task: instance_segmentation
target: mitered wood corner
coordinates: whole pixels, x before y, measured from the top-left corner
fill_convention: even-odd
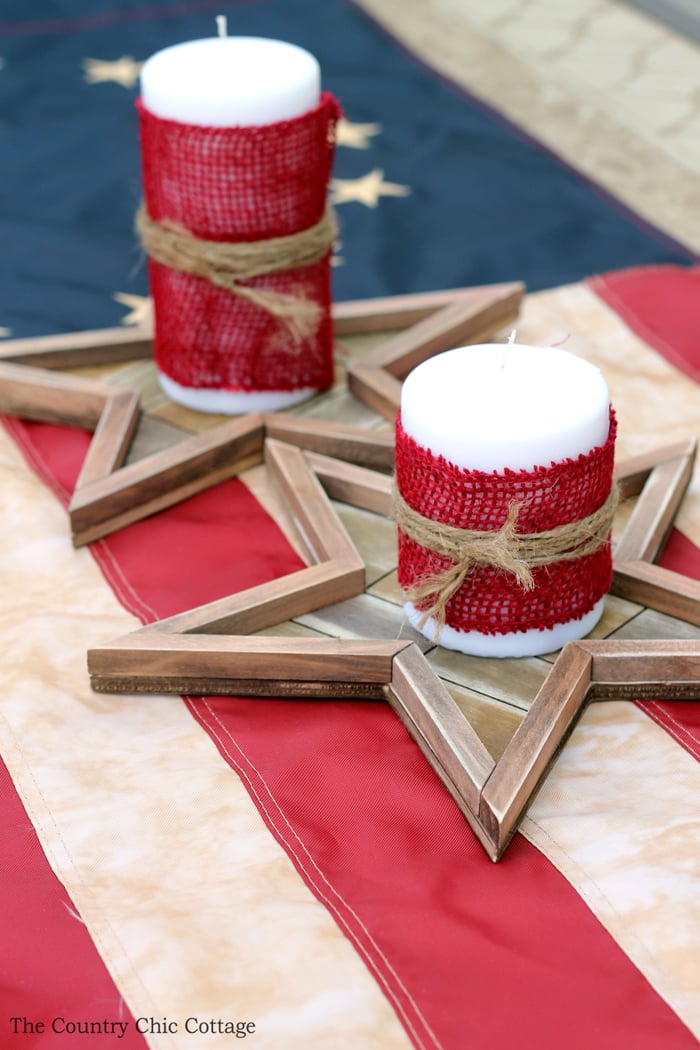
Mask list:
[[[614,550],[614,571],[611,593],[700,626],[700,581],[655,564],[663,548],[691,479],[697,452],[697,440],[690,439],[623,461],[616,469],[615,474],[622,498],[637,496],[635,507],[622,535]]]

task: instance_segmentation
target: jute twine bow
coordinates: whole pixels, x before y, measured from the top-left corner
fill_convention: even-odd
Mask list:
[[[450,560],[453,564],[441,572],[421,578],[405,591],[407,598],[415,604],[427,598],[433,599],[422,611],[418,626],[422,628],[431,616],[436,620],[436,635],[445,624],[446,606],[474,566],[491,566],[513,574],[524,590],[532,590],[535,586],[531,568],[580,558],[597,550],[608,538],[618,500],[617,487],[613,485],[605,503],[589,516],[546,531],[520,534],[516,532],[517,519],[522,503],[511,500],[506,520],[500,529],[488,531],[463,529],[425,518],[407,504],[395,486],[394,491],[394,513],[396,522],[405,535],[423,547]]]
[[[328,206],[321,220],[313,226],[290,235],[251,242],[222,242],[198,238],[183,227],[166,219],[160,222],[152,220],[143,203],[136,214],[136,228],[145,251],[155,260],[171,268],[203,278],[264,309],[286,324],[296,348],[306,339],[314,334],[321,320],[322,307],[313,301],[290,294],[267,289],[253,288],[240,283],[251,278],[313,264],[323,258],[335,240],[337,229],[332,209]]]

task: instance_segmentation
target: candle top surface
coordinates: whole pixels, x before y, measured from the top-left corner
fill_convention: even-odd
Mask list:
[[[270,123],[300,116],[318,104],[320,97],[320,67],[315,57],[301,47],[283,41],[254,37],[233,37],[223,36],[190,41],[168,47],[151,56],[141,69],[141,98],[146,108],[159,117],[187,123],[214,126],[247,126]]]
[[[401,397],[402,426],[419,444],[464,469],[488,471],[531,470],[586,453],[606,441],[609,430],[609,391],[601,370],[581,358],[561,349],[511,344],[482,344],[458,348],[436,355],[415,368],[404,381]]]

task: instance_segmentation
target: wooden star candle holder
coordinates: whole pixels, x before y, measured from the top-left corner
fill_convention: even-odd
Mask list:
[[[530,801],[589,699],[698,699],[700,695],[700,642],[573,642],[564,647],[524,719],[499,759],[494,760],[416,644],[406,641],[320,639],[250,638],[218,633],[223,628],[255,622],[266,625],[280,606],[262,591],[245,606],[227,599],[172,618],[88,652],[88,664],[92,686],[98,692],[216,694],[241,696],[386,699],[458,805],[492,861],[501,858]],[[284,596],[285,611],[308,609],[308,591],[302,587]]]
[[[301,571],[150,625],[88,652],[88,668],[95,691],[142,693],[158,692],[262,696],[366,698],[388,701],[458,805],[491,859],[500,859],[532,798],[587,702],[604,698],[697,699],[700,694],[700,644],[693,642],[575,642],[565,646],[500,760],[494,760],[416,644],[403,640],[255,637],[253,633],[364,592],[365,566],[329,501],[336,498],[390,516],[394,436],[292,415],[256,415],[230,421],[135,463],[124,463],[140,411],[137,392],[55,373],[55,369],[150,356],[149,333],[119,330],[5,343],[0,352],[0,412],[80,426],[95,432],[69,509],[75,544],[85,543],[235,474],[263,456],[297,527],[309,565]],[[392,421],[397,410],[401,379],[424,358],[460,343],[484,340],[515,319],[524,288],[519,284],[469,289],[338,305],[335,311],[336,335],[403,328],[349,369],[349,387],[362,400]],[[700,624],[700,584],[653,564],[664,543],[691,473],[696,446],[687,442],[619,465],[617,476],[623,496],[638,496],[636,508],[615,552],[614,592]]]
[[[377,460],[377,443],[367,443],[360,428],[345,428],[277,415],[252,414],[231,420],[138,461],[125,463],[141,413],[138,392],[54,371],[60,368],[100,364],[151,355],[151,336],[145,328],[127,334],[118,328],[101,331],[6,342],[0,350],[0,412],[29,419],[76,426],[95,432],[68,509],[74,545],[78,546],[95,540],[237,474],[261,459],[265,436],[283,436],[286,441],[366,465],[391,469],[393,462],[393,439],[387,437]],[[381,360],[401,371],[453,345],[454,339],[483,338],[516,317],[524,289],[523,284],[509,284],[344,303],[333,308],[336,336],[403,327],[404,331],[389,342],[389,352]],[[374,449],[368,461],[363,447]]]
[[[265,444],[267,462],[306,541],[310,567],[236,595],[232,595],[150,625],[88,652],[88,668],[95,691],[125,693],[223,694],[244,696],[384,699],[391,705],[457,804],[492,861],[501,858],[531,800],[588,701],[609,698],[697,699],[700,695],[700,642],[640,642],[586,641],[569,643],[560,653],[524,719],[498,761],[494,760],[416,644],[410,641],[269,638],[243,636],[357,594],[365,588],[362,560],[334,513],[324,488],[336,498],[385,514],[391,509],[391,481],[387,475],[268,439]],[[619,484],[630,493],[638,486],[662,455],[619,468]]]

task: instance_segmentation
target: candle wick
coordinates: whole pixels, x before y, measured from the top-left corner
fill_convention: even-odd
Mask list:
[[[504,369],[508,355],[509,349],[513,346],[515,339],[517,330],[513,329],[510,334],[502,352],[500,366]]]
[[[225,38],[227,35],[227,20],[226,16],[222,15],[216,15],[216,22],[218,34],[219,38]]]

